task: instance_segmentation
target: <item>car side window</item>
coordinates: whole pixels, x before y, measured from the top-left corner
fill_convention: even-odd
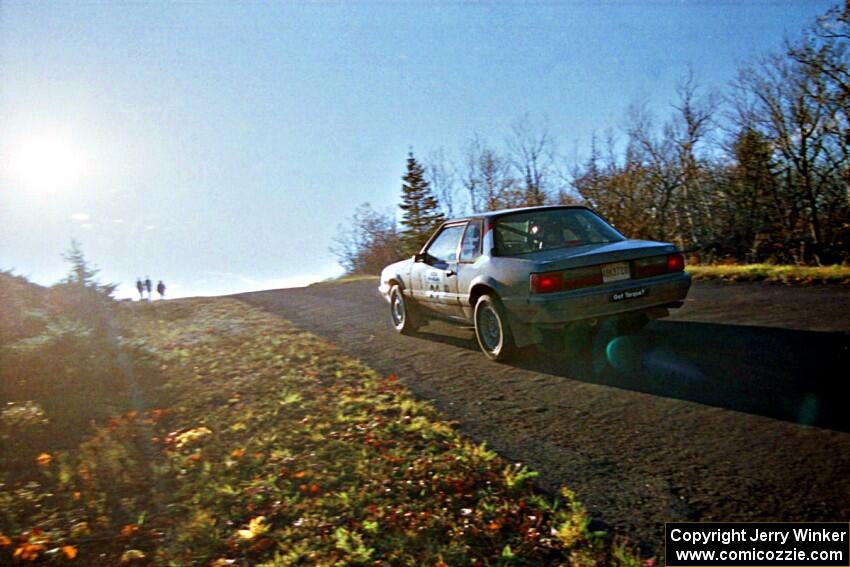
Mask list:
[[[426,251],[435,261],[448,263],[456,261],[458,245],[466,224],[449,226],[441,232],[430,245]]]
[[[460,262],[472,262],[480,256],[481,234],[481,222],[470,222],[467,226],[461,245]]]

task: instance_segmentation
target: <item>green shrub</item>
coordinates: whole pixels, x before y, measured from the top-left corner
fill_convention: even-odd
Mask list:
[[[103,419],[130,410],[143,408],[159,383],[158,374],[153,357],[141,347],[123,339],[106,337],[74,319],[57,319],[48,324],[44,332],[33,337],[19,340],[0,349],[0,402],[36,400],[56,426],[60,436],[86,429],[90,421]]]
[[[30,462],[39,451],[73,446],[92,431],[91,424],[131,410],[141,410],[152,401],[160,382],[158,364],[153,354],[139,343],[121,337],[115,330],[113,318],[117,305],[110,297],[111,288],[95,283],[82,258],[77,259],[84,265],[76,265],[69,280],[50,289],[41,288],[7,272],[0,272],[0,298],[3,302],[0,319],[0,406],[3,412],[0,421],[0,460],[8,470],[17,470],[19,464]],[[45,438],[41,443],[33,443],[36,438]]]
[[[14,275],[9,271],[0,271],[0,346],[15,340],[40,333],[46,325],[48,315],[44,309],[44,298],[47,290],[29,282],[23,277]]]

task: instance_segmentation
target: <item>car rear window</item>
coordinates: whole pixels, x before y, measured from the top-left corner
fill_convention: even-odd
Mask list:
[[[586,209],[546,209],[520,213],[515,213],[497,218],[494,229],[496,255],[511,256],[526,254],[542,251],[590,244],[621,241],[625,238],[597,215]]]

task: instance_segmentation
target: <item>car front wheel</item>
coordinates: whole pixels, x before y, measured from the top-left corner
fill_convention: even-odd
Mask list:
[[[391,321],[396,331],[402,334],[411,334],[415,333],[419,325],[419,318],[414,305],[408,302],[404,296],[401,289],[398,285],[394,285],[390,292],[390,309]]]
[[[476,303],[474,314],[475,333],[479,346],[487,358],[496,361],[506,361],[515,353],[515,347],[503,306],[497,297],[489,295],[482,295]]]

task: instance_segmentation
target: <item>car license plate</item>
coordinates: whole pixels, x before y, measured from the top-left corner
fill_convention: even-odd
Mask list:
[[[638,288],[640,289],[627,290],[619,292],[616,292],[611,295],[611,300],[615,302],[631,299],[635,299],[647,295],[648,291],[647,288]]]
[[[629,279],[630,278],[629,263],[627,262],[606,264],[602,265],[602,274],[604,283],[612,282]]]

